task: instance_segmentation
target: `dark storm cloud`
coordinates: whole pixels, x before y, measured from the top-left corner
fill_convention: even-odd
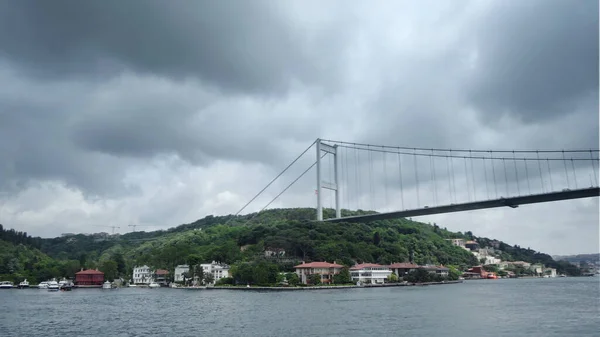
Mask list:
[[[314,84],[334,84],[341,74],[336,69],[340,66],[343,49],[340,43],[349,32],[333,35],[325,25],[318,36],[311,36],[304,30],[290,26],[283,11],[274,4],[266,1],[239,2],[191,1],[125,1],[111,0],[98,2],[61,0],[57,1],[20,0],[0,2],[0,55],[18,64],[25,73],[49,77],[75,76],[79,77],[96,76],[104,77],[128,69],[180,79],[194,76],[225,91],[236,90],[258,93],[285,93],[293,80]],[[315,53],[314,48],[332,48]]]
[[[504,113],[520,117],[525,123],[530,123],[564,114],[571,113],[578,100],[592,94],[598,101],[598,40],[598,1],[590,0],[572,1],[550,0],[536,0],[523,2],[503,1],[495,2],[477,22],[473,43],[477,51],[476,67],[469,77],[469,99],[489,118],[494,122]],[[598,112],[592,105],[589,112],[590,117],[597,116]]]

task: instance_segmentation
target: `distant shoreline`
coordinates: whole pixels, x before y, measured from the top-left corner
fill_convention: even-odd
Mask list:
[[[435,282],[419,283],[399,283],[377,284],[371,284],[359,286],[355,285],[327,286],[317,286],[295,287],[261,287],[231,286],[220,286],[196,288],[188,288],[184,287],[178,288],[171,288],[171,289],[194,290],[228,290],[251,291],[297,291],[308,290],[347,289],[370,288],[383,288],[392,287],[415,286],[443,285],[446,284],[456,284],[463,283],[463,280],[458,280],[456,281]]]

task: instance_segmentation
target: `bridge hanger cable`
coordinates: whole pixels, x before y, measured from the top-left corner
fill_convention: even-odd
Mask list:
[[[272,180],[259,192],[247,203],[237,212],[236,212],[234,216],[229,218],[226,222],[225,225],[238,215],[270,186],[280,177],[293,165],[307,152],[311,149],[316,142],[316,140],[309,146],[297,157],[281,172]]]
[[[452,178],[451,176],[452,181],[452,185],[455,201],[455,203],[458,202],[458,196],[456,192],[456,183],[455,176],[454,163],[452,153],[452,151],[450,151],[450,161],[451,165],[450,166],[452,174]]]
[[[469,177],[466,157],[464,160],[465,178],[465,182],[466,182],[468,198],[469,202],[471,201],[471,191]]]
[[[539,153],[536,152],[538,163],[539,171],[539,175],[541,183],[542,188],[542,192],[545,193],[545,189],[543,177],[541,166],[541,162],[540,160]]]
[[[360,184],[360,180],[358,171],[359,167],[359,157],[358,150],[354,148],[354,158],[355,166],[354,164],[355,178],[355,186],[356,210],[360,209],[360,201],[362,190]]]
[[[263,211],[270,205],[275,201],[292,186],[314,167],[317,163],[317,161],[316,161],[311,165],[307,168],[307,169],[288,185],[277,195],[259,211],[255,213],[252,217],[245,222],[244,225],[246,225]],[[323,159],[323,157],[328,154],[326,153],[325,153],[319,158]]]
[[[401,209],[403,210],[407,209],[405,208],[404,197],[403,181],[402,174],[402,165],[401,156],[399,152],[398,154],[398,164],[400,183],[401,203]]]
[[[346,198],[345,202],[347,203],[347,209],[349,210],[351,209],[350,196],[349,180],[348,167],[348,149],[344,148],[344,156],[345,170],[344,168],[345,175],[344,173],[345,181],[345,190]]]
[[[474,164],[474,160],[472,159],[470,159],[471,173],[472,182],[473,194],[473,200],[477,200],[476,191],[476,184],[475,175]]]
[[[372,151],[368,149],[369,172],[369,192],[370,206],[370,210],[374,210],[373,197],[373,178],[372,174],[373,168],[372,155]]]
[[[507,175],[507,171],[506,164],[505,160],[502,160],[504,170],[505,180],[505,184],[506,196],[507,198],[510,194],[509,193],[509,187]]]
[[[492,160],[491,164],[492,164],[493,175],[494,181],[494,185],[496,199],[497,197],[498,199],[497,183],[496,181],[495,166]],[[491,157],[491,152],[490,155]]]
[[[513,162],[515,170],[516,183],[517,187],[517,195],[519,196],[521,195],[520,190],[519,176],[517,166],[517,162],[514,151],[513,153]]]
[[[595,160],[594,160],[592,151],[590,148],[590,155],[592,162],[592,166],[594,174],[594,180],[596,184],[597,187],[598,185],[598,177],[596,172],[596,168],[594,164]]]
[[[553,182],[551,170],[550,163],[551,162],[547,161],[547,165],[549,173],[549,177],[550,185],[551,185],[550,190],[551,192],[554,191],[554,187]]]
[[[353,146],[372,147],[382,147],[390,149],[399,149],[415,151],[429,151],[433,150],[437,152],[465,152],[486,153],[490,152],[503,153],[512,153],[513,151],[516,153],[559,153],[563,151],[567,153],[579,152],[580,153],[586,153],[590,151],[600,152],[600,149],[581,149],[559,150],[533,150],[529,149],[523,150],[492,150],[470,149],[458,149],[436,148],[407,147],[403,146],[375,145],[371,144],[333,140],[322,139],[322,141],[348,146],[349,145]]]
[[[490,197],[489,185],[488,182],[489,182],[487,174],[487,167],[486,163],[485,158],[483,158],[484,174],[486,176],[484,176],[486,187],[486,193],[488,200]]]
[[[529,176],[528,167],[527,161],[524,161],[525,167],[526,178],[527,180],[528,194],[531,195],[531,188]]]
[[[415,155],[413,156],[414,162],[414,168],[416,185],[417,199],[417,207],[420,207],[420,200],[419,181],[417,163],[417,156]]]
[[[567,182],[567,187],[570,188],[570,180],[568,174],[568,173],[564,151],[562,151],[563,162],[565,171],[565,175]]]
[[[447,155],[446,157],[447,174],[448,178],[448,186],[450,195],[450,199],[454,204],[454,197],[453,193],[451,175],[449,158]]]
[[[431,178],[434,183],[432,186],[431,184],[433,202],[436,207],[437,205],[436,186],[435,171],[434,167],[434,162],[433,157],[430,157],[430,172]]]
[[[571,163],[573,171],[574,181],[575,189],[578,189],[578,185],[577,180],[576,171],[574,165],[573,159],[571,157]]]
[[[445,158],[456,158],[479,159],[483,159],[483,156],[465,155],[432,154],[429,153],[432,149],[418,150],[421,151],[428,151],[423,153],[411,152],[405,152],[397,150],[383,150],[375,148],[367,148],[359,146],[339,145],[338,143],[338,147],[343,147],[354,148],[371,152],[384,152],[397,154],[421,156],[429,157],[429,156]],[[511,160],[513,157],[495,157],[491,154],[501,152],[508,153],[512,153],[512,151],[497,151],[490,150],[486,151],[476,151],[481,152],[490,153],[490,156],[484,158],[492,160]],[[560,161],[564,160],[561,158],[544,158],[538,159],[530,157],[531,158],[523,158],[524,160],[533,161],[541,160]],[[594,160],[597,161],[600,159],[578,158],[573,158],[574,161],[590,161]],[[468,152],[468,150],[446,150],[449,152]],[[549,153],[553,152],[557,154],[563,151],[538,151]],[[515,153],[524,152],[515,150]]]
[[[383,152],[385,153],[382,153],[383,159],[384,180],[385,190],[385,195],[386,205],[385,209],[387,210],[388,202],[389,202],[388,195],[388,186],[387,167],[387,153]]]

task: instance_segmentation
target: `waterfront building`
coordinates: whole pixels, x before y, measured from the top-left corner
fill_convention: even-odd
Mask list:
[[[189,266],[187,265],[179,265],[175,267],[174,274],[174,281],[177,282],[184,282],[184,278],[183,274],[189,272]]]
[[[343,267],[343,266],[335,263],[335,260],[333,263],[323,262],[315,262],[307,263],[303,261],[302,264],[294,266],[297,274],[302,284],[308,284],[308,282],[310,275],[315,274],[320,275],[321,281],[323,283],[329,283],[333,282],[333,277],[335,274],[339,274]]]
[[[229,271],[230,267],[231,266],[213,261],[211,263],[207,264],[201,264],[202,269],[204,274],[206,275],[207,273],[212,274],[214,282],[215,282],[220,279],[229,277]]]
[[[146,265],[142,265],[144,266],[137,266],[133,268],[133,272],[132,276],[134,285],[135,284],[147,284],[151,283],[152,279],[152,272],[148,266]]]
[[[419,267],[418,265],[411,263],[394,263],[390,265],[389,264],[389,269],[395,274],[399,277],[403,277],[405,276]]]
[[[100,271],[91,269],[85,270],[83,269],[75,274],[75,284],[79,287],[101,287],[104,282],[104,273]]]
[[[153,272],[153,280],[158,284],[166,286],[168,283],[168,277],[169,273],[167,270],[159,269]]]
[[[351,278],[353,282],[359,282],[367,284],[383,284],[388,277],[392,274],[392,270],[387,266],[377,264],[367,263],[362,264],[358,264],[350,268],[350,272]]]

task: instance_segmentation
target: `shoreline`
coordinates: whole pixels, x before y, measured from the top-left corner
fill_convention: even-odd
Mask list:
[[[235,286],[217,286],[209,287],[187,288],[182,287],[180,288],[171,288],[171,289],[194,290],[227,290],[250,291],[291,291],[314,290],[322,290],[333,289],[337,290],[342,289],[378,288],[399,287],[422,286],[438,285],[453,284],[459,284],[464,282],[461,279],[456,281],[435,282],[419,283],[406,283],[372,284],[359,286],[355,285],[327,286],[317,286],[295,287],[257,287]]]

